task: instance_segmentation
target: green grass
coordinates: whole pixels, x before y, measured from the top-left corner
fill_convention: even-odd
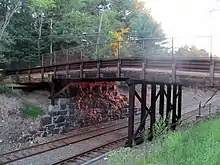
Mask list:
[[[110,164],[112,165],[114,164],[113,160],[118,160],[116,164],[125,165],[129,164],[136,165],[220,165],[220,119],[211,119],[213,120],[206,121],[188,128],[181,132],[180,131],[172,133],[167,134],[163,139],[157,141],[152,153],[144,158],[135,158],[138,154],[131,151],[123,151],[119,151],[115,154],[113,153],[110,159]],[[124,161],[119,161],[123,155],[128,155],[127,159],[133,159],[133,163],[129,163]]]
[[[21,108],[21,116],[25,118],[30,118],[28,117],[36,118],[41,116],[44,115],[44,112],[41,108],[37,107],[28,106],[24,106],[22,107]]]

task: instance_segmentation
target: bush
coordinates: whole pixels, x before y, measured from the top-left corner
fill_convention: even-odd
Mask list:
[[[144,165],[152,164],[175,165],[177,164],[180,165],[196,164],[203,165],[209,164],[210,165],[215,165],[219,164],[220,160],[219,156],[220,154],[220,130],[219,126],[220,122],[220,119],[214,120],[204,122],[186,129],[187,130],[171,133],[167,136],[163,142],[157,144],[157,148],[155,148],[154,152],[145,159]]]
[[[0,84],[0,94],[11,95],[12,95],[13,92],[11,88],[6,87],[4,84]]]
[[[26,118],[30,117],[35,118],[39,117],[40,116],[44,115],[44,111],[40,108],[38,107],[24,106],[21,108],[21,115]]]
[[[164,138],[158,138],[155,142],[152,152],[144,155],[144,158],[136,159],[136,155],[140,155],[140,151],[134,152],[133,149],[129,151],[124,149],[122,149],[116,152],[112,153],[109,161],[111,165],[117,163],[121,165],[126,165],[128,160],[132,158],[136,165],[187,165],[191,164],[200,165],[216,165],[220,164],[220,126],[219,128],[220,123],[220,119],[211,119],[213,120],[205,121],[194,126],[189,127],[182,131],[170,132],[162,137]],[[149,150],[149,147],[146,147],[145,153]],[[127,157],[123,157],[123,155],[127,155]]]

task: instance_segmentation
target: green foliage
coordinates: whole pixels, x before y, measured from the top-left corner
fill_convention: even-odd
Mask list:
[[[168,135],[162,145],[158,146],[154,153],[150,157],[146,158],[149,159],[151,163],[156,164],[172,165],[177,164],[181,165],[194,164],[206,165],[207,164],[211,165],[215,165],[219,164],[220,144],[220,130],[219,126],[220,122],[219,118],[214,120],[205,122],[187,129],[186,131],[180,132],[176,132]]]
[[[26,118],[30,117],[34,118],[39,117],[43,115],[44,115],[44,111],[40,108],[38,107],[26,106],[22,106],[20,112],[21,110],[21,115]]]
[[[9,88],[2,84],[0,84],[0,94],[4,94],[9,96],[13,94],[13,92],[11,88]]]
[[[41,10],[55,7],[55,1],[53,0],[31,0],[31,5],[35,8],[37,8]]]
[[[220,161],[219,155],[220,153],[220,129],[219,125],[220,123],[220,119],[214,119],[202,122],[197,125],[194,125],[182,131],[175,132],[171,132],[159,140],[155,143],[153,148],[150,153],[143,155],[143,157],[135,157],[140,154],[140,150],[135,151],[134,149],[121,149],[117,151],[113,151],[113,152],[109,154],[109,164],[112,165],[116,164],[125,165],[129,164],[128,161],[132,159],[135,165],[155,165],[159,164],[164,165],[187,165],[191,164],[208,165],[206,164],[213,165],[218,165]],[[146,150],[150,150],[152,148],[147,147]],[[144,152],[147,153],[147,151]]]
[[[185,57],[189,56],[204,57],[208,57],[209,55],[209,54],[206,50],[202,49],[198,49],[197,47],[193,46],[191,47],[185,46],[180,48],[175,52],[175,56],[187,56]]]
[[[14,14],[9,23],[3,37],[5,39],[0,41],[0,57],[1,57],[9,61],[22,62],[23,67],[28,67],[30,60],[33,64],[33,66],[40,65],[40,54],[44,54],[49,53],[51,43],[53,47],[53,51],[75,47],[84,44],[90,44],[94,45],[97,43],[99,23],[100,23],[100,13],[103,12],[103,19],[99,43],[106,43],[112,41],[112,36],[108,34],[111,31],[115,32],[117,30],[122,28],[129,27],[131,35],[138,39],[149,37],[163,38],[164,35],[159,24],[154,21],[149,11],[146,10],[143,3],[136,0],[85,0],[23,0],[19,9]],[[123,57],[131,54],[140,55],[140,42],[135,45],[130,46],[124,46],[121,51]],[[0,5],[0,17],[5,16],[8,11],[5,10],[5,6],[12,6],[17,0],[11,1],[3,1]],[[156,40],[152,40],[145,43],[146,50],[151,52],[162,44],[156,45]],[[99,56],[112,57],[112,53],[108,46],[106,47],[101,46],[100,51],[102,55]],[[96,47],[86,50],[85,55],[89,54]],[[97,55],[94,52],[91,58]],[[50,28],[52,22],[52,30]]]
[[[122,148],[120,149],[115,151],[111,151],[108,156],[108,161],[109,165],[139,165],[142,161],[141,156],[140,158],[141,154],[138,154],[138,151],[136,151],[130,148]]]

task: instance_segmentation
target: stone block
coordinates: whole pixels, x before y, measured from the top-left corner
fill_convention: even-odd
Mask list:
[[[51,116],[47,115],[46,115],[42,117],[40,121],[40,125],[43,126],[47,125],[52,123],[52,119]]]
[[[53,111],[59,111],[60,110],[60,106],[58,105],[54,105],[56,106],[49,105],[48,111],[50,112]]]
[[[59,115],[65,116],[66,114],[67,116],[67,111],[65,110],[61,110],[63,111],[59,111]]]
[[[46,137],[47,136],[47,132],[45,130],[43,133],[42,131],[41,137]]]
[[[56,129],[52,130],[52,134],[59,134],[60,129],[58,128],[54,128]]]
[[[64,127],[60,127],[59,132],[59,134],[62,134],[67,133],[67,129]]]
[[[51,116],[59,116],[59,111],[50,111],[47,113]]]
[[[70,99],[68,98],[69,99],[65,98],[61,98],[58,100],[58,104],[61,110],[65,110],[67,106],[68,103],[69,105]]]
[[[54,121],[54,123],[62,123],[66,121],[64,120],[66,120],[64,116],[58,116]]]
[[[68,123],[64,122],[62,123],[58,123],[57,122],[56,127],[68,127]]]
[[[45,128],[50,131],[52,131],[55,127],[55,125],[53,124],[48,124],[50,125],[46,125]]]

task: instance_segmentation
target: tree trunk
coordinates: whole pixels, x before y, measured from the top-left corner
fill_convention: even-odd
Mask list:
[[[0,41],[2,39],[3,35],[3,34],[11,19],[14,14],[21,5],[21,1],[19,0],[11,12],[7,13],[6,12],[6,17],[4,22],[2,26],[1,25],[0,34]]]

